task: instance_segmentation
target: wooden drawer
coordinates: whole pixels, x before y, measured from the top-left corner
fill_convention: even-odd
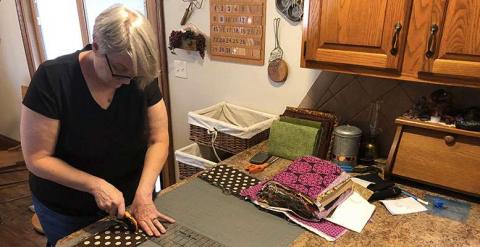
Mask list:
[[[396,153],[393,164],[392,174],[418,181],[476,195],[480,195],[480,138],[476,137],[417,127],[403,125],[401,129],[400,137],[396,149]],[[445,139],[446,136],[453,137],[455,142],[448,144]]]

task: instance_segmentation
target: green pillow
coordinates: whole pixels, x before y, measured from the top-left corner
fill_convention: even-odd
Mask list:
[[[312,127],[318,129],[318,137],[317,142],[315,146],[315,150],[314,154],[317,155],[318,155],[318,148],[317,148],[320,143],[318,142],[320,141],[323,133],[322,130],[322,123],[320,122],[306,119],[302,119],[293,117],[285,116],[280,116],[280,121],[300,125]]]
[[[272,155],[291,160],[293,160],[301,156],[312,155],[315,153],[316,144],[318,139],[319,130],[316,128],[284,122],[276,120],[271,125],[268,146],[268,152]]]

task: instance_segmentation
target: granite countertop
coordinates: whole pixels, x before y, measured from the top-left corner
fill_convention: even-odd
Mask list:
[[[392,216],[381,203],[375,202],[376,209],[370,221],[360,233],[350,231],[334,242],[329,242],[322,238],[312,233],[306,231],[297,238],[291,245],[297,247],[314,246],[390,246],[480,246],[480,204],[469,202],[472,205],[469,216],[465,224],[445,218],[428,214],[424,212],[412,214]],[[72,234],[58,242],[57,246],[71,246],[90,235],[106,228],[109,222],[103,220]],[[253,155],[259,151],[266,150],[266,141],[250,149],[236,155],[222,162],[223,163],[237,168],[242,170],[249,165],[248,161]],[[280,159],[269,167],[262,173],[251,175],[262,180],[268,179],[287,167],[292,161]],[[399,185],[420,197],[424,196],[427,191],[404,185]],[[160,194],[161,195],[177,188],[188,182],[191,178],[180,182],[163,190]],[[435,193],[429,192],[427,193],[435,195]]]

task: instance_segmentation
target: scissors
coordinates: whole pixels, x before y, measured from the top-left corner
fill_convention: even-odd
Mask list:
[[[258,164],[260,165],[252,164],[248,165],[245,169],[249,174],[254,174],[262,172],[269,166],[275,162],[280,158],[278,157],[273,157],[265,164]]]

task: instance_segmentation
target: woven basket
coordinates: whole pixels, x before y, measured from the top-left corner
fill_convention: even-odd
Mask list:
[[[226,134],[218,131],[214,146],[215,148],[232,154],[236,154],[241,152],[263,141],[268,139],[270,129],[266,129],[249,139],[244,139]],[[194,125],[190,125],[190,140],[203,145],[211,146],[212,134],[209,134],[207,129],[199,127]]]
[[[320,122],[322,123],[322,134],[319,143],[317,151],[318,157],[320,158],[329,160],[330,159],[333,140],[333,132],[334,128],[338,125],[338,121],[336,115],[332,113],[323,112],[302,108],[287,107],[285,111],[281,116],[285,116],[297,118],[310,120]]]
[[[178,163],[179,175],[179,179],[182,180],[198,173],[204,170],[204,169],[180,162],[176,162]]]
[[[202,146],[197,144],[198,143],[194,143],[182,148],[175,151],[175,159],[178,165],[178,177],[180,180],[191,176],[208,168],[214,167],[217,164],[213,155],[211,148]]]

